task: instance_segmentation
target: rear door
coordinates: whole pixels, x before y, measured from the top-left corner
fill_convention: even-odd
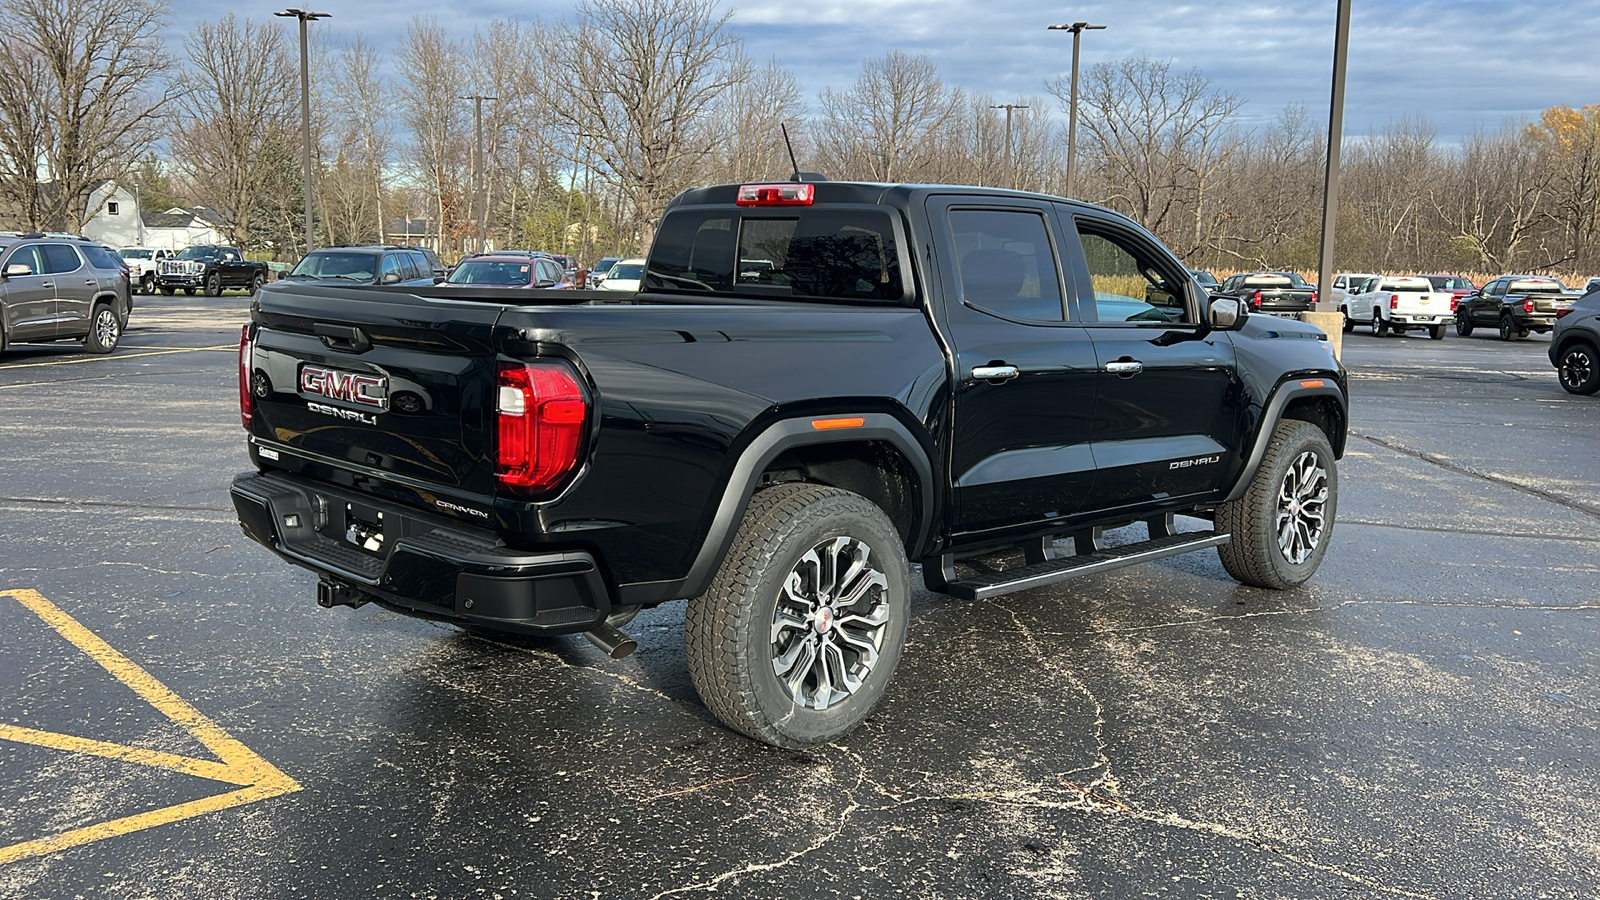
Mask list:
[[[92,303],[100,288],[98,276],[84,261],[76,248],[64,243],[46,243],[40,245],[46,272],[53,278],[55,285],[55,305],[56,335],[64,337],[74,337],[87,334]]]
[[[259,292],[256,335],[249,362],[255,409],[251,429],[257,443],[269,448],[280,466],[428,508],[439,508],[439,498],[480,510],[491,507],[495,484],[492,434],[496,365],[494,325],[503,308],[500,304],[421,299],[397,289],[288,284]]]
[[[938,277],[943,285],[944,311],[955,363],[950,476],[954,489],[953,530],[958,540],[981,537],[1001,529],[1034,526],[1069,516],[1081,508],[1095,473],[1089,442],[1097,373],[1093,347],[1082,325],[1068,317],[1060,259],[1057,221],[1050,203],[934,195],[927,203],[938,249]]]
[[[1100,375],[1092,424],[1093,454],[1098,468],[1092,495],[1098,509],[1157,506],[1177,498],[1217,491],[1239,448],[1243,432],[1243,392],[1237,382],[1234,347],[1229,337],[1206,326],[1201,298],[1192,291],[1184,269],[1156,240],[1118,220],[1064,206],[1061,217],[1071,223],[1077,238],[1068,242],[1075,300],[1094,347]]]

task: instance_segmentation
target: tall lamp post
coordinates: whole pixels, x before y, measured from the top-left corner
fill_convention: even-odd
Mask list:
[[[989,106],[992,109],[1004,109],[1006,113],[1006,129],[1005,133],[1006,157],[1008,168],[1008,187],[1016,190],[1016,162],[1013,150],[1012,133],[1012,121],[1013,111],[1017,109],[1028,109],[1028,106],[1020,104],[1001,104]]]
[[[472,175],[474,198],[474,210],[476,245],[475,252],[485,252],[486,226],[488,217],[485,154],[482,121],[482,105],[484,101],[497,101],[499,97],[480,95],[470,95],[459,98],[474,101],[475,152],[473,159]]]
[[[1319,252],[1318,273],[1318,310],[1337,311],[1332,301],[1331,292],[1335,246],[1335,229],[1338,207],[1342,127],[1351,4],[1351,0],[1338,0],[1327,153],[1322,235]]]
[[[1084,30],[1104,30],[1107,26],[1090,24],[1086,22],[1077,22],[1069,24],[1048,25],[1046,30],[1057,30],[1070,31],[1073,36],[1073,42],[1070,84],[1068,150],[1064,193],[1069,197],[1073,195],[1076,160],[1075,151],[1076,125],[1077,121],[1079,54],[1081,34]]]
[[[301,69],[301,99],[304,179],[305,249],[309,255],[314,245],[313,189],[312,184],[313,173],[312,158],[307,24],[314,20],[331,17],[329,13],[314,12],[296,8],[289,9],[273,13],[277,17],[295,18],[299,20],[300,63]]]

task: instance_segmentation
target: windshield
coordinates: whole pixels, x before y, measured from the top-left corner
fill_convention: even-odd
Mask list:
[[[218,249],[214,247],[188,247],[178,253],[176,258],[183,259],[207,259],[215,257],[218,253]]]
[[[458,265],[445,282],[451,284],[467,284],[513,286],[528,286],[532,281],[532,263],[527,261],[468,260]]]
[[[606,279],[629,280],[635,280],[640,279],[643,271],[643,264],[635,263],[619,263],[611,267]]]
[[[376,255],[365,253],[331,252],[315,252],[302,259],[289,276],[322,279],[336,278],[359,281],[370,281],[374,279]]]
[[[124,259],[151,259],[152,251],[147,249],[124,249],[117,252]]]

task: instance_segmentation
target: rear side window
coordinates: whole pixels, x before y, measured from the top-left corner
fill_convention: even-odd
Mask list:
[[[106,247],[92,244],[85,244],[82,249],[94,267],[98,269],[121,269],[124,264],[123,258],[113,251]]]
[[[45,262],[45,271],[54,274],[71,272],[80,268],[82,262],[76,251],[72,247],[62,244],[45,244],[40,246]]]
[[[736,293],[778,299],[901,304],[905,296],[898,250],[890,217],[878,210],[808,208],[794,211],[745,215],[689,210],[669,214],[660,228],[643,281],[647,291]]]
[[[963,302],[968,306],[1010,318],[1048,322],[1063,321],[1063,309],[1057,260],[1043,215],[1032,210],[973,210],[953,209],[949,216],[959,270]]]

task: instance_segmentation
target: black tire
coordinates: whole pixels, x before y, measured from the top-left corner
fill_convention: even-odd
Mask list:
[[[1232,534],[1231,542],[1218,547],[1219,557],[1230,576],[1245,584],[1279,591],[1297,586],[1308,580],[1315,572],[1326,553],[1336,517],[1338,485],[1336,464],[1327,437],[1316,425],[1295,419],[1278,423],[1260,465],[1241,498],[1221,504],[1215,515],[1216,529]],[[1288,534],[1279,523],[1287,515]]]
[[[260,273],[256,273],[252,279],[248,289],[252,296],[256,295],[262,288],[266,282],[265,276]]]
[[[1382,317],[1380,312],[1375,309],[1372,314],[1371,325],[1374,336],[1382,337],[1386,335],[1388,330],[1388,324]]]
[[[123,330],[120,318],[110,305],[102,303],[95,306],[91,314],[88,331],[83,340],[85,352],[100,354],[110,353],[116,348]]]
[[[160,290],[163,295],[170,296],[174,295],[176,289],[172,287],[161,287]]]
[[[1600,355],[1594,346],[1586,342],[1578,341],[1561,350],[1557,367],[1559,383],[1567,392],[1578,395],[1588,395],[1600,390]]]
[[[1430,338],[1434,340],[1442,340],[1445,338],[1447,329],[1445,324],[1439,324],[1428,327]]]
[[[1354,331],[1355,324],[1350,317],[1346,307],[1341,307],[1340,311],[1342,315],[1342,331],[1345,333],[1350,333]]]
[[[863,497],[840,489],[808,484],[784,484],[753,496],[731,547],[706,592],[688,602],[685,627],[685,649],[691,677],[705,705],[728,727],[774,746],[799,749],[838,739],[859,725],[878,706],[899,660],[905,639],[911,588],[903,540],[883,512]],[[822,583],[835,579],[842,564],[851,578],[840,594],[857,598],[842,604]],[[790,662],[788,682],[778,675],[786,656]],[[831,688],[836,676],[843,695]]]
[[[1511,341],[1518,340],[1525,336],[1526,332],[1516,327],[1510,315],[1502,315],[1499,320],[1499,335],[1501,340],[1506,341]]]
[[[1455,325],[1455,329],[1458,335],[1462,337],[1470,337],[1474,329],[1474,325],[1470,319],[1464,311],[1459,311],[1456,316]]]
[[[222,280],[219,273],[213,273],[206,278],[204,287],[206,295],[214,297],[221,296],[224,290]]]
[[[155,276],[151,273],[147,273],[141,277],[140,286],[141,293],[148,295],[155,293]]]
[[[185,296],[194,296],[196,293],[196,288],[183,288]]]

